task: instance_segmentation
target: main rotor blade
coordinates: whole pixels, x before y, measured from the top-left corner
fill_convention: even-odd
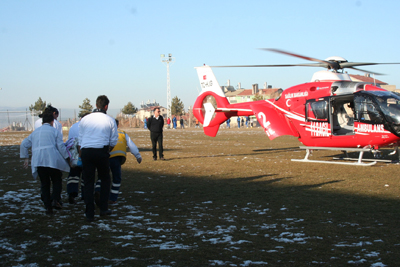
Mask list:
[[[307,60],[312,61],[318,62],[326,64],[332,68],[333,69],[337,69],[337,65],[336,65],[332,62],[318,59],[301,55],[285,51],[277,49],[269,48],[261,48],[259,49],[264,50],[279,53],[291,56],[296,57]],[[326,66],[325,64],[324,66]]]
[[[216,68],[235,67],[290,67],[297,66],[316,67],[328,67],[328,64],[322,63],[310,63],[308,64],[287,64],[269,65],[238,65],[220,66],[211,66],[209,67]]]
[[[386,75],[384,74],[375,72],[364,70],[358,68],[352,67],[346,67],[352,69],[366,73],[377,75]]]
[[[297,54],[296,54],[289,52],[277,49],[269,48],[261,48],[259,49],[264,50],[279,53],[291,56],[300,58],[311,61],[314,61],[322,63],[327,63],[327,61],[322,60],[310,57],[304,56]]]
[[[360,66],[377,65],[394,64],[400,64],[400,63],[379,63],[363,62],[343,62],[345,63],[340,63],[340,66],[343,68],[349,68],[355,66]]]

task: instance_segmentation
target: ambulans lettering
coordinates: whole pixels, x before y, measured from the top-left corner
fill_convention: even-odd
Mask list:
[[[376,133],[381,133],[385,132],[383,124],[358,124],[356,128],[356,131],[359,132]]]

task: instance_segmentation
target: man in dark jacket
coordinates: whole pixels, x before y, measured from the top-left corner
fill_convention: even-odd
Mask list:
[[[157,160],[157,144],[158,142],[159,150],[159,156],[160,160],[166,160],[164,159],[163,150],[163,134],[164,120],[162,116],[160,114],[160,108],[154,108],[154,116],[152,116],[148,119],[147,123],[147,127],[150,131],[150,136],[152,144],[153,158],[153,160]]]

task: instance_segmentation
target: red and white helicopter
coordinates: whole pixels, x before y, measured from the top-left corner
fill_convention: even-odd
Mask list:
[[[299,55],[276,49],[263,49],[312,61],[318,63],[273,65],[204,66],[196,68],[202,89],[194,104],[193,109],[194,116],[202,123],[205,134],[215,138],[221,124],[231,117],[236,116],[255,116],[267,135],[271,140],[282,135],[289,135],[297,137],[304,146],[299,147],[307,151],[305,158],[297,161],[363,165],[366,166],[375,164],[377,160],[367,163],[363,162],[363,153],[369,151],[377,155],[381,147],[391,147],[395,148],[391,154],[395,153],[400,142],[400,95],[366,82],[355,82],[342,70],[347,68],[378,75],[380,74],[359,69],[355,66],[386,64],[400,64],[400,63],[384,63],[350,62],[340,57],[332,57],[322,60]],[[219,84],[212,70],[213,67],[287,67],[289,66],[301,66],[324,67],[328,70],[318,71],[313,76],[311,82],[293,86],[282,91],[280,95],[274,99],[262,100],[244,103],[230,104]],[[319,149],[340,150],[344,152],[355,151],[360,153],[356,163],[337,161],[320,161],[307,159],[311,152]]]

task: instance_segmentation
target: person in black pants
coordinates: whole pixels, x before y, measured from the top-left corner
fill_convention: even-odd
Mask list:
[[[79,124],[79,135],[78,140],[82,162],[82,173],[84,180],[84,198],[86,206],[85,214],[88,222],[93,221],[95,212],[94,195],[95,172],[97,168],[98,177],[101,181],[101,186],[98,204],[100,211],[100,216],[111,215],[112,211],[108,209],[108,202],[110,191],[111,180],[109,170],[109,160],[110,152],[117,143],[118,139],[117,125],[114,119],[106,114],[109,102],[107,96],[101,94],[96,101],[96,109],[90,114],[84,117]]]
[[[53,208],[59,209],[63,208],[60,203],[61,199],[62,185],[62,172],[58,169],[47,167],[37,167],[37,172],[40,178],[41,184],[41,198],[45,205],[46,209],[46,214],[53,214]],[[50,194],[51,189],[51,185],[53,190]]]
[[[154,108],[154,116],[152,116],[148,119],[147,123],[147,127],[150,131],[150,136],[152,144],[153,158],[153,160],[157,160],[157,144],[158,142],[159,152],[159,156],[160,160],[166,160],[164,159],[163,150],[163,134],[164,120],[162,116],[160,114],[160,108],[156,107],[158,108]]]
[[[41,197],[46,209],[46,214],[50,215],[53,214],[53,207],[57,209],[61,209],[62,171],[69,172],[70,168],[70,159],[63,141],[61,133],[53,127],[54,119],[52,112],[45,111],[42,117],[43,121],[43,125],[32,132],[27,138],[23,140],[20,146],[20,157],[25,159],[23,167],[28,169],[29,159],[28,149],[32,147],[32,159],[31,163],[33,176],[36,177],[38,173],[41,184]],[[53,190],[51,194],[51,186]]]

